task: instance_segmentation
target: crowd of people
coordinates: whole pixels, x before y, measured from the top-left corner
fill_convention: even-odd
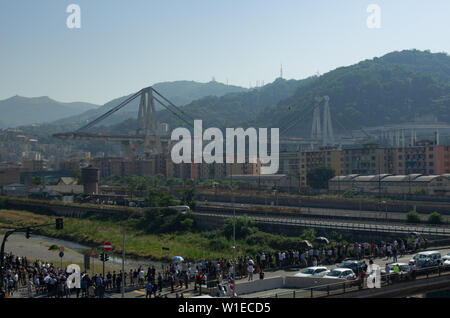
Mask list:
[[[10,253],[5,255],[5,263],[4,290],[0,291],[0,295],[14,295],[20,288],[30,297],[35,294],[58,298],[69,297],[73,294],[77,297],[105,297],[105,291],[114,292],[121,292],[123,275],[124,279],[124,287],[134,287],[145,288],[147,298],[161,298],[164,287],[168,293],[172,293],[176,290],[189,289],[190,284],[194,284],[194,290],[205,284],[212,286],[219,283],[228,282],[236,275],[235,279],[247,278],[251,281],[256,273],[260,279],[264,279],[264,271],[292,267],[304,267],[331,264],[337,263],[347,258],[359,259],[384,257],[388,260],[397,261],[397,257],[405,254],[409,251],[416,251],[427,243],[416,237],[411,245],[407,240],[399,239],[391,242],[342,244],[327,248],[321,245],[295,250],[272,252],[263,252],[250,256],[239,256],[236,260],[236,267],[234,268],[232,259],[203,260],[198,262],[180,262],[164,265],[159,271],[153,266],[149,266],[146,271],[142,266],[135,269],[131,269],[122,275],[121,271],[108,271],[106,275],[98,274],[81,273],[80,288],[70,289],[66,282],[70,274],[51,263],[39,260],[29,262],[26,257],[19,257]]]

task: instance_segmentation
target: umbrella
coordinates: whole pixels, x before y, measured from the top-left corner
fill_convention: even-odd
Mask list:
[[[314,242],[326,244],[329,244],[329,240],[327,238],[323,237],[316,237],[314,240]]]
[[[171,259],[174,261],[182,261],[180,262],[184,261],[184,258],[180,256],[175,256]]]

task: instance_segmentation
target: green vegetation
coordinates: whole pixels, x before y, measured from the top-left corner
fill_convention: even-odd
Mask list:
[[[312,117],[312,108],[315,103],[315,97],[329,95],[332,109],[333,122],[341,123],[332,128],[344,131],[380,125],[378,123],[395,124],[412,121],[417,114],[424,114],[424,105],[427,105],[425,113],[437,115],[441,121],[450,121],[449,103],[450,99],[450,56],[445,53],[432,53],[428,51],[406,50],[399,52],[392,52],[381,57],[363,61],[347,67],[340,67],[314,79],[297,90],[293,95],[266,109],[253,116],[249,126],[258,127],[292,127],[287,133],[292,136],[308,136],[312,126],[298,123],[298,118],[304,118],[302,123],[307,123]],[[297,124],[292,123],[297,118]]]
[[[307,177],[307,182],[310,187],[314,189],[328,189],[328,181],[333,178],[335,174],[333,169],[332,169],[325,167],[317,167],[308,172]]]
[[[421,222],[421,218],[418,212],[414,211],[411,211],[406,214],[408,224],[409,223],[419,223]]]
[[[416,190],[415,188],[413,192],[414,194],[415,195],[426,195],[426,191],[424,189],[420,188],[416,188]]]
[[[53,244],[47,249],[50,250],[59,250],[59,246],[55,244]]]
[[[443,222],[443,218],[441,214],[437,212],[431,212],[433,213],[429,214],[427,219],[428,223],[433,224],[442,224]]]
[[[142,230],[146,233],[150,234],[152,233],[156,234],[169,233],[179,233],[192,232],[194,229],[194,218],[192,213],[183,214],[174,210],[168,209],[149,209],[144,211],[142,217],[134,221],[134,227],[138,229]]]
[[[123,217],[112,218],[104,215],[95,215],[81,219],[64,217],[64,230],[57,230],[53,227],[44,227],[33,233],[69,240],[90,246],[96,246],[110,240],[116,253],[121,253],[123,229],[124,221],[126,226],[126,249],[127,255],[145,257],[157,260],[168,260],[174,255],[180,255],[189,260],[232,258],[232,221],[228,221],[221,229],[203,232],[196,230],[192,215],[179,213],[171,210],[159,209],[149,210],[142,215],[135,215],[126,221]],[[287,237],[281,235],[265,233],[258,228],[255,223],[246,217],[238,217],[236,229],[237,238],[236,249],[237,255],[255,255],[261,251],[270,252],[281,250],[295,249],[304,247],[304,239],[313,240],[315,236],[315,230],[304,230],[297,238]],[[54,217],[22,211],[8,210],[0,210],[0,226],[11,227],[27,226],[54,222]],[[168,247],[170,252],[164,251],[161,247]],[[331,245],[338,244],[336,240]]]

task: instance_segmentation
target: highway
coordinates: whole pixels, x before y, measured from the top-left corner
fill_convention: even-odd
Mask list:
[[[284,269],[273,271],[265,271],[265,278],[293,276],[301,270],[298,268],[292,268],[288,269]],[[176,289],[175,293],[171,293],[169,289],[165,288],[163,291],[163,295],[167,294],[168,298],[174,298],[176,293],[183,292],[186,298],[198,296],[198,292],[192,290],[193,285],[192,283],[189,290],[183,289],[184,290]],[[277,291],[273,290],[266,291],[247,295],[240,295],[244,298],[257,298],[255,297],[265,298],[274,297]],[[136,290],[125,293],[125,298],[145,298],[145,289],[138,289]],[[385,258],[375,258],[374,263],[378,265],[383,269],[387,263],[392,263],[392,257],[389,261]],[[407,263],[416,254],[408,254],[403,256],[398,256],[398,263]],[[450,252],[450,247],[443,248],[439,248],[433,249],[441,252],[442,257],[443,256]],[[247,277],[236,281],[236,284],[244,283],[248,281]],[[112,294],[111,298],[120,298],[121,294]],[[334,263],[333,265],[322,265],[330,269],[335,267]],[[305,293],[304,297],[309,297],[309,292]],[[368,265],[369,259],[365,258],[365,260]],[[292,291],[283,291],[292,294]],[[298,296],[301,297],[301,295],[298,291]],[[255,275],[255,280],[257,280],[257,275]]]
[[[247,215],[258,223],[299,226],[300,227],[309,227],[327,229],[358,231],[367,232],[388,233],[409,234],[415,232],[425,235],[429,235],[446,237],[450,237],[450,227],[447,225],[442,225],[410,224],[399,222],[390,222],[383,219],[374,219],[370,221],[354,219],[325,219],[318,217],[316,218],[306,217],[292,213],[286,213],[286,216],[274,215],[267,214],[265,216],[260,213],[257,215],[252,215],[252,211],[249,211]],[[206,216],[213,218],[233,218],[232,211],[196,211],[193,215]]]
[[[406,213],[402,212],[371,211],[363,210],[336,209],[304,207],[278,206],[251,204],[234,203],[235,208],[248,208],[255,207],[279,209],[300,209],[303,216],[311,215],[312,216],[334,217],[347,218],[351,218],[368,219],[390,221],[406,221]],[[206,207],[210,206],[217,207],[223,207],[232,208],[234,204],[226,202],[198,202],[198,207]],[[450,224],[450,216],[446,215],[442,215],[445,223]],[[428,215],[424,214],[420,214],[421,218],[425,221]]]

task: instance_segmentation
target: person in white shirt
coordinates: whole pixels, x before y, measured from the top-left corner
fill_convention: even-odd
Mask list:
[[[139,272],[139,283],[140,285],[144,284],[144,280],[145,274],[143,269],[142,268]]]
[[[247,268],[248,276],[248,278],[249,276],[248,281],[253,281],[253,276],[254,268],[252,264],[249,264]]]

